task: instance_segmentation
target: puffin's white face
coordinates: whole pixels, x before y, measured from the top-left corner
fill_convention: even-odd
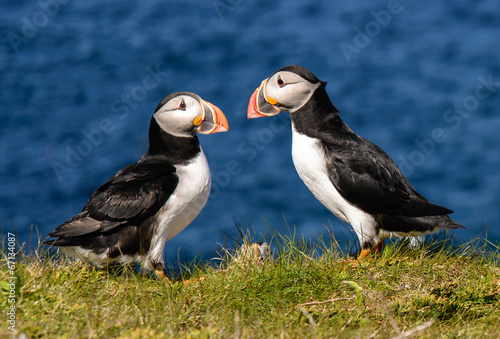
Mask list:
[[[271,116],[277,114],[281,111],[286,111],[293,113],[305,105],[322,82],[312,83],[295,73],[287,71],[279,71],[266,80],[264,80],[251,97],[247,112],[248,118],[253,118],[265,116]]]
[[[315,91],[320,85],[320,83],[314,84],[311,83],[300,76],[294,73],[286,71],[282,71],[275,74],[268,79],[266,90],[267,99],[273,98],[278,102],[274,105],[282,110],[285,110],[291,113],[305,105]]]
[[[204,134],[220,132],[229,130],[226,118],[220,109],[214,105],[201,99],[196,94],[195,97],[185,94],[175,96],[158,109],[153,115],[160,127],[166,132],[172,135],[183,137],[188,137],[194,135],[198,132]]]

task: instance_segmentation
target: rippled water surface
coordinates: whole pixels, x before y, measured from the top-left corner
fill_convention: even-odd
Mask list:
[[[28,241],[31,225],[37,226],[41,236],[80,211],[91,193],[119,169],[141,157],[146,150],[149,119],[158,102],[171,91],[190,90],[221,107],[229,120],[230,132],[200,137],[214,176],[214,187],[211,198],[197,219],[166,246],[169,257],[210,252],[223,239],[221,231],[233,236],[238,235],[232,219],[252,225],[257,234],[265,232],[266,219],[278,231],[287,233],[285,220],[303,234],[323,232],[327,224],[343,242],[350,231],[317,202],[298,177],[291,161],[291,135],[289,119],[285,114],[275,118],[246,121],[247,100],[262,79],[287,64],[302,64],[328,83],[327,91],[349,126],[384,149],[398,164],[418,191],[430,200],[454,210],[453,218],[469,228],[455,233],[464,242],[486,230],[491,240],[500,240],[500,48],[500,8],[495,0],[447,2],[423,1],[282,1],[278,2],[226,0],[118,2],[49,0],[45,2],[21,1],[0,4],[0,115],[0,223],[6,229],[16,228],[21,241]]]

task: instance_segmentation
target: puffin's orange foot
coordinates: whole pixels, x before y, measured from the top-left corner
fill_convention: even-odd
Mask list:
[[[158,269],[154,271],[156,275],[164,281],[167,286],[173,285],[169,278],[165,275],[165,273],[163,269]]]
[[[157,276],[162,279],[167,286],[169,286],[173,285],[173,283],[166,275],[163,269],[158,269],[154,271]],[[182,281],[183,285],[187,285],[199,282],[205,279],[205,277],[199,277],[201,278],[190,279]]]
[[[184,285],[188,285],[192,284],[197,283],[204,280],[205,278],[206,277],[202,277],[198,278],[185,280],[182,282]]]
[[[342,264],[341,268],[344,269],[350,268],[354,268],[359,265],[359,261],[356,259],[349,259],[347,260],[342,260],[341,263]]]
[[[370,248],[362,249],[358,257],[358,260],[364,259],[370,255],[372,253],[380,253],[382,249],[383,243],[383,241],[378,242],[373,248]]]
[[[360,265],[364,266],[363,265],[362,261],[367,258],[373,253],[378,253],[382,250],[383,241],[378,242],[373,248],[370,248],[362,249],[360,253],[356,259],[352,259],[344,260],[341,261],[342,267],[343,269],[350,268],[354,268]]]

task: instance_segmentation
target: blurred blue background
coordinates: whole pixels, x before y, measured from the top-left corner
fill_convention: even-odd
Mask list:
[[[21,242],[28,241],[32,224],[37,226],[41,237],[80,211],[91,193],[119,169],[138,160],[147,149],[147,132],[151,115],[158,102],[171,91],[192,91],[219,106],[228,118],[231,132],[199,137],[212,169],[214,186],[210,200],[195,222],[165,246],[168,258],[191,257],[202,252],[207,259],[223,239],[222,232],[237,238],[234,220],[251,225],[258,235],[266,231],[266,218],[274,229],[287,234],[286,222],[307,236],[332,229],[341,242],[350,237],[350,228],[346,228],[316,200],[297,176],[291,158],[291,134],[288,115],[247,121],[246,110],[249,97],[264,78],[287,64],[301,64],[328,83],[327,91],[348,125],[357,133],[376,143],[393,158],[419,192],[431,201],[454,210],[453,218],[469,228],[455,233],[464,242],[488,231],[489,240],[500,240],[500,114],[500,8],[496,0],[439,2],[433,1],[286,1],[276,2],[231,0],[181,1],[95,1],[43,0],[0,3],[0,112],[0,225],[6,233],[15,227]]]

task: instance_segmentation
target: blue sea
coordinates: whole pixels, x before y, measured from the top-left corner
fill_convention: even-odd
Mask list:
[[[21,243],[39,235],[43,239],[51,230],[80,211],[92,192],[119,169],[138,160],[146,152],[148,126],[153,109],[164,96],[175,91],[192,91],[221,108],[229,120],[230,132],[199,136],[213,174],[213,188],[210,200],[194,222],[165,246],[167,258],[213,257],[217,244],[239,236],[235,222],[251,229],[256,238],[269,230],[268,225],[282,234],[295,227],[296,234],[314,238],[331,230],[342,244],[353,239],[351,228],[341,223],[314,198],[299,178],[292,164],[290,119],[285,112],[274,118],[247,120],[246,109],[249,97],[262,80],[278,69],[291,63],[305,66],[328,84],[327,90],[343,119],[355,132],[377,144],[392,157],[419,192],[433,202],[454,210],[453,219],[469,228],[454,233],[464,243],[478,236],[500,241],[500,7],[497,0],[467,1],[412,1],[408,0],[346,1],[250,1],[234,0],[122,1],[20,0],[0,2],[0,224],[4,234],[15,230]]]

